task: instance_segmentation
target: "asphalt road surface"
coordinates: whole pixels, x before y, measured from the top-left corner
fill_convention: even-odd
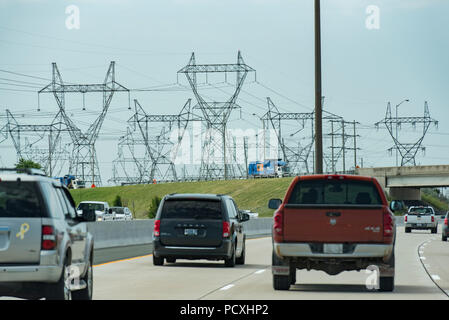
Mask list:
[[[371,274],[364,271],[343,272],[336,276],[330,276],[321,271],[297,271],[297,282],[287,291],[275,291],[272,286],[271,263],[271,237],[266,237],[247,240],[246,265],[226,268],[222,261],[212,262],[205,260],[178,260],[175,264],[166,263],[162,266],[153,266],[151,255],[100,264],[94,267],[94,299],[174,300],[181,299],[192,300],[203,299],[226,300],[268,300],[347,299],[361,300],[388,299],[409,299],[432,300],[449,299],[449,271],[447,267],[449,260],[449,242],[441,242],[441,234],[432,234],[428,231],[415,231],[405,235],[403,227],[398,227],[396,247],[396,284],[394,292],[382,293],[368,289],[366,283]]]

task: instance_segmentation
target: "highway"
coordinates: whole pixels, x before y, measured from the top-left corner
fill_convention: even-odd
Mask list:
[[[247,240],[246,265],[226,268],[221,260],[217,262],[202,260],[179,260],[174,264],[165,263],[164,266],[153,266],[151,255],[100,264],[94,267],[94,299],[107,300],[157,300],[278,300],[337,299],[342,300],[351,299],[355,300],[396,299],[442,300],[449,299],[443,290],[449,290],[449,272],[446,267],[449,262],[449,242],[441,242],[441,234],[432,234],[428,231],[414,231],[406,235],[402,226],[398,226],[396,248],[396,286],[394,292],[384,293],[368,290],[365,284],[370,275],[364,271],[344,272],[336,276],[330,276],[320,271],[297,271],[297,283],[287,291],[276,291],[272,288],[271,261],[271,237],[266,237]]]

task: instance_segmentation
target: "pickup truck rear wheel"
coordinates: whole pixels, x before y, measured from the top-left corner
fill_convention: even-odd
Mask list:
[[[379,281],[379,290],[385,292],[390,292],[394,290],[394,276],[392,277],[380,277]]]
[[[273,275],[273,288],[276,290],[289,290],[290,286],[292,283],[292,270],[291,272],[292,267],[290,265],[290,270],[289,275]],[[287,263],[282,260],[273,252],[272,255],[272,265],[276,266],[285,265]],[[296,278],[295,281],[296,283]]]
[[[406,227],[405,229],[405,233],[410,233],[411,232],[411,228]]]
[[[443,234],[442,237],[442,241],[447,241],[447,236]]]
[[[433,228],[432,227],[431,232],[432,234],[436,234],[437,232],[437,227]]]

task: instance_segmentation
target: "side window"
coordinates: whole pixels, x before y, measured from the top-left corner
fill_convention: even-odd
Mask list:
[[[69,200],[67,195],[65,189],[61,188],[57,188],[57,189],[59,192],[61,201],[63,204],[63,206],[65,209],[64,213],[68,213],[72,219],[75,219],[76,217],[76,212],[74,206],[73,208],[73,203]]]
[[[227,200],[226,203],[228,214],[230,219],[236,219],[237,217],[237,213],[235,207],[235,206],[232,200]]]
[[[64,211],[58,196],[56,192],[56,189],[51,184],[47,183],[42,183],[41,185],[48,208],[50,216],[54,218],[57,218],[64,219]]]

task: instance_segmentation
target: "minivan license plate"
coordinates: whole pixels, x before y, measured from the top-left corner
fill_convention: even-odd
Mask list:
[[[342,254],[343,252],[343,244],[324,244],[323,247],[323,253],[328,254]]]
[[[189,236],[197,236],[198,232],[198,230],[196,229],[185,229],[184,231],[184,235]]]

